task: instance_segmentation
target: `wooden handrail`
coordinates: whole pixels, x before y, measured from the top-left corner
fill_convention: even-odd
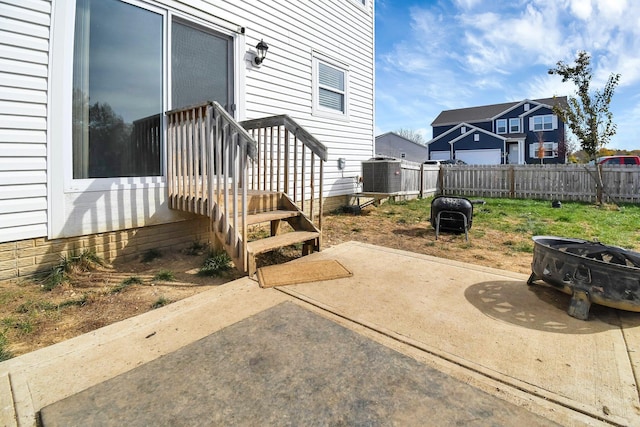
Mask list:
[[[257,209],[280,209],[280,205],[291,207],[295,204],[307,218],[308,224],[315,229],[314,218],[317,214],[317,229],[321,229],[323,204],[323,164],[327,157],[327,148],[289,117],[284,115],[238,123],[216,102],[208,102],[167,111],[167,183],[170,207],[210,217],[215,234],[237,266],[245,271],[249,271],[247,217],[249,213],[248,192],[277,192],[285,195],[278,199],[278,206],[266,206],[252,207],[252,214]]]
[[[245,129],[250,130],[261,128],[265,128],[283,126],[307,147],[318,156],[321,160],[326,161],[328,160],[328,152],[326,147],[302,127],[295,122],[292,118],[287,115],[277,115],[279,116],[274,116],[244,121],[240,123]]]
[[[212,101],[208,101],[203,103],[177,108],[166,112],[165,115],[170,116],[178,113],[191,111],[199,108],[203,108],[207,106],[213,106],[217,113],[224,118],[225,122],[236,132],[240,133],[244,138],[250,142],[248,149],[249,158],[255,159],[256,151],[256,143],[248,132],[246,128],[240,125],[218,102]]]
[[[316,224],[321,230],[323,203],[323,163],[328,159],[328,151],[324,145],[287,115],[274,116],[244,121],[239,123],[250,132],[258,145],[257,155],[250,168],[250,180],[249,185],[252,190],[282,192],[288,196],[295,205],[313,221],[317,214]]]
[[[171,208],[183,210],[211,217],[214,232],[238,267],[247,271],[248,267],[247,254],[247,207],[248,159],[255,159],[257,154],[257,145],[249,133],[243,128],[216,102],[208,102],[178,109],[167,112],[167,168],[169,204]]]

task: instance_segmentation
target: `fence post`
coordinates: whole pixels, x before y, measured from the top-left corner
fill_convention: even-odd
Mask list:
[[[515,169],[512,165],[509,169],[509,178],[510,194],[510,198],[515,198]]]
[[[421,163],[420,167],[419,178],[419,198],[424,198],[424,163]]]
[[[444,169],[441,164],[439,167],[438,175],[438,179],[437,190],[439,194],[443,195],[445,194],[444,181]]]

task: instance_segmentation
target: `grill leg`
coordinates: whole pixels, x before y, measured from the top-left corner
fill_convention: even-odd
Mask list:
[[[464,218],[464,222],[465,236],[467,242],[469,241],[468,232],[468,224],[467,217],[464,213],[460,212],[459,214]]]
[[[468,232],[468,221],[467,217],[464,213],[455,211],[448,211],[442,210],[444,211],[439,211],[437,215],[436,216],[436,228],[435,226],[436,234],[436,241],[438,238],[441,219],[441,215],[442,213],[446,213],[454,215],[458,215],[462,216],[464,223],[464,228],[466,240],[467,242],[469,241]]]

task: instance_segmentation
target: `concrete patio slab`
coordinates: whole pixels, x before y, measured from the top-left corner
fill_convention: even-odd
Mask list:
[[[186,350],[191,344],[208,342],[215,348],[221,346],[217,340],[234,327],[244,331],[248,342],[261,333],[255,328],[276,322],[268,319],[288,301],[303,309],[302,318],[283,323],[281,336],[273,332],[270,342],[281,348],[286,342],[292,345],[291,356],[307,360],[322,356],[322,352],[313,353],[314,347],[304,343],[304,321],[320,325],[327,337],[325,351],[334,342],[349,350],[347,343],[359,342],[377,356],[409,368],[412,377],[418,371],[427,382],[438,376],[448,387],[469,385],[490,401],[496,412],[493,425],[514,425],[509,419],[515,404],[527,410],[536,422],[538,416],[561,425],[640,425],[639,396],[634,371],[639,365],[637,352],[640,346],[640,315],[592,306],[590,321],[583,322],[566,315],[569,297],[541,286],[528,287],[524,275],[354,242],[349,242],[295,261],[336,259],[354,274],[348,278],[263,289],[254,280],[243,278],[195,296],[56,345],[0,363],[2,402],[14,400],[14,425],[33,425],[37,412],[68,397],[102,386],[120,375],[136,375],[164,358],[195,356]],[[403,411],[409,418],[403,424],[424,424],[418,404]],[[455,391],[437,396],[444,407],[465,399]],[[283,391],[293,386],[303,371],[295,371],[280,379]],[[231,372],[237,364],[231,363],[224,371],[245,383],[244,372]],[[260,405],[275,398],[264,383]],[[394,411],[393,407],[384,407],[378,422]],[[421,393],[419,386],[405,395],[408,400]],[[391,376],[380,383],[385,390],[392,381]],[[478,426],[493,419],[479,417]],[[309,371],[326,373],[326,366]],[[342,335],[328,333],[333,329],[343,331]],[[442,418],[442,425],[457,418]],[[412,371],[415,361],[423,368]],[[269,349],[265,341],[257,347]]]
[[[335,258],[354,273],[352,278],[283,287],[282,291],[357,323],[405,341],[426,351],[486,376],[592,417],[626,425],[640,424],[638,388],[630,356],[627,340],[634,349],[640,336],[640,314],[624,313],[604,307],[593,307],[589,322],[578,320],[567,315],[568,296],[542,286],[526,286],[528,276],[360,243],[351,242],[317,254],[316,258]]]
[[[222,425],[470,425],[485,426],[504,425],[549,426],[549,421],[515,405],[490,395],[371,340],[291,302],[270,308],[156,360],[42,409],[41,420],[44,427],[97,425],[104,426],[132,426],[168,425],[175,426]]]

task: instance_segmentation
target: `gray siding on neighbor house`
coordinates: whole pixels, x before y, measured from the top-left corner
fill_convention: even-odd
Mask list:
[[[392,132],[389,132],[384,134],[377,136],[375,141],[375,152],[376,156],[380,156],[391,157],[421,163],[428,159],[428,148],[424,145],[417,143]]]
[[[49,27],[51,19],[51,2],[46,0],[23,0],[9,4],[0,3],[0,242],[44,236],[47,232],[47,121]]]

